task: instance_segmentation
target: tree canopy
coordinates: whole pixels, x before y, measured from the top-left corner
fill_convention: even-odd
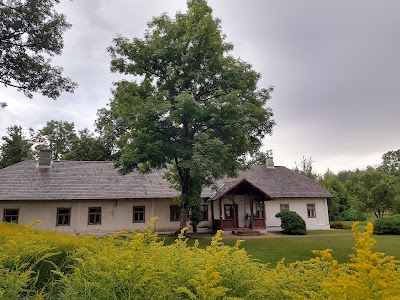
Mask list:
[[[32,159],[34,154],[31,148],[33,143],[28,139],[26,137],[22,130],[21,126],[15,125],[7,128],[7,135],[1,138],[2,142],[0,146],[0,168],[4,168],[12,165],[27,159]]]
[[[305,175],[310,178],[316,180],[319,176],[314,169],[312,157],[306,158],[303,155],[303,158],[299,165],[296,162],[295,164],[294,171],[302,174]]]
[[[60,0],[0,0],[0,83],[8,87],[12,87],[16,88],[31,99],[34,91],[46,96],[55,99],[64,91],[71,92],[76,88],[77,84],[73,82],[68,78],[62,76],[62,67],[52,65],[51,57],[55,55],[60,55],[63,47],[63,33],[71,26],[66,20],[64,15],[55,11],[54,7]],[[5,106],[4,101],[0,106]]]
[[[52,151],[53,160],[59,160],[67,153],[71,150],[73,143],[77,138],[75,130],[75,126],[73,122],[51,120],[47,122],[46,126],[40,129],[36,132],[32,129],[30,129],[30,134],[32,138],[35,143],[35,149],[39,151],[40,149],[47,148],[51,149]]]
[[[203,187],[226,175],[234,175],[241,168],[246,155],[258,151],[262,143],[261,139],[271,132],[275,123],[272,118],[272,110],[265,105],[269,99],[272,88],[258,88],[257,84],[261,74],[253,70],[251,65],[230,55],[233,45],[225,41],[225,37],[221,31],[220,20],[213,17],[211,9],[204,0],[189,0],[187,4],[189,10],[185,13],[177,13],[174,19],[164,14],[151,20],[143,38],[128,39],[123,37],[117,37],[109,50],[112,56],[111,71],[140,76],[137,81],[132,82],[124,80],[116,83],[112,108],[125,128],[118,143],[119,153],[117,163],[125,173],[138,169],[145,172],[155,168],[169,168],[166,177],[181,194],[178,200],[181,207],[181,228],[185,226],[190,206],[198,206],[201,191]]]
[[[78,136],[71,141],[72,144],[69,151],[61,157],[65,160],[86,161],[111,161],[111,153],[106,145],[98,138],[93,135],[87,128],[79,131]]]
[[[388,173],[395,175],[400,176],[400,149],[396,150],[394,150],[386,152],[382,157],[382,163],[380,167],[382,170]]]
[[[364,212],[373,212],[377,218],[383,217],[384,213],[388,211],[395,211],[399,208],[400,194],[400,180],[394,176],[374,168],[370,167],[363,171],[358,171],[350,173],[346,182],[346,185],[350,194],[356,198],[356,205],[358,209]]]

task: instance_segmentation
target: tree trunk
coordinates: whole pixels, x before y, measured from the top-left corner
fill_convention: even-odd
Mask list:
[[[181,206],[180,225],[180,230],[186,227],[187,227],[188,215],[189,195],[189,171],[186,169],[187,170],[183,170],[181,178],[182,182],[181,199]]]
[[[182,201],[181,211],[180,218],[180,230],[184,229],[183,228],[187,227],[188,214],[188,210],[186,206],[188,204],[183,202],[185,201]]]

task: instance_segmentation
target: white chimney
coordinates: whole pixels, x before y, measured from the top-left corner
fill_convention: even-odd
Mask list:
[[[268,169],[275,169],[274,164],[273,157],[267,157],[266,160],[266,165]]]
[[[51,168],[52,164],[52,151],[49,149],[41,149],[39,153],[38,166],[38,168]]]

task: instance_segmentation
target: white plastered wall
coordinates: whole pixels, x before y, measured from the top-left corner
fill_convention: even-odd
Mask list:
[[[289,210],[296,211],[305,221],[308,230],[323,229],[330,229],[329,222],[328,207],[326,198],[280,198],[269,201],[265,201],[266,229],[269,231],[281,231],[281,223],[280,219],[274,216],[280,211],[280,204],[289,204]],[[248,195],[234,195],[235,202],[238,206],[239,213],[238,214],[239,227],[243,227],[247,226],[246,221],[246,214],[250,214],[250,201]],[[211,202],[214,208],[214,218],[218,220],[220,219],[219,199]],[[308,218],[307,208],[307,204],[315,204],[316,218]],[[222,219],[224,219],[224,204],[233,204],[231,200],[227,198],[222,198],[221,202],[222,214]],[[253,204],[253,214],[255,211],[255,207],[256,201]]]
[[[281,226],[280,228],[281,223],[280,219],[275,217],[276,213],[280,212],[280,204],[289,204],[289,210],[297,212],[306,222],[307,230],[324,229],[330,229],[329,222],[328,207],[326,198],[280,198],[265,202],[266,216],[266,227],[268,231],[281,231]],[[307,210],[307,204],[315,204],[316,218],[309,218]]]
[[[178,230],[180,225],[178,221],[170,222],[170,205],[174,205],[172,199],[135,199],[125,200],[95,200],[87,201],[83,200],[69,201],[2,201],[0,204],[0,222],[3,222],[3,217],[4,209],[19,209],[18,223],[22,225],[27,225],[37,220],[42,221],[34,227],[46,230],[54,230],[69,233],[100,233],[120,231],[122,230],[129,231],[140,228],[144,228],[153,216],[159,217],[154,228],[159,231]],[[64,226],[56,226],[57,208],[71,208],[71,216],[70,225]],[[88,225],[88,207],[102,207],[101,225]],[[133,223],[133,206],[145,206],[145,223]],[[211,226],[211,210],[209,207],[209,221],[202,222],[197,226],[202,227]]]

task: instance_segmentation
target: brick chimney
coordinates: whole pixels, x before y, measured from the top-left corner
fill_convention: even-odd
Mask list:
[[[268,169],[275,169],[274,164],[273,157],[267,157],[266,160],[266,165]]]
[[[49,149],[41,149],[39,153],[38,165],[36,166],[39,168],[51,168],[52,164],[52,151]]]

